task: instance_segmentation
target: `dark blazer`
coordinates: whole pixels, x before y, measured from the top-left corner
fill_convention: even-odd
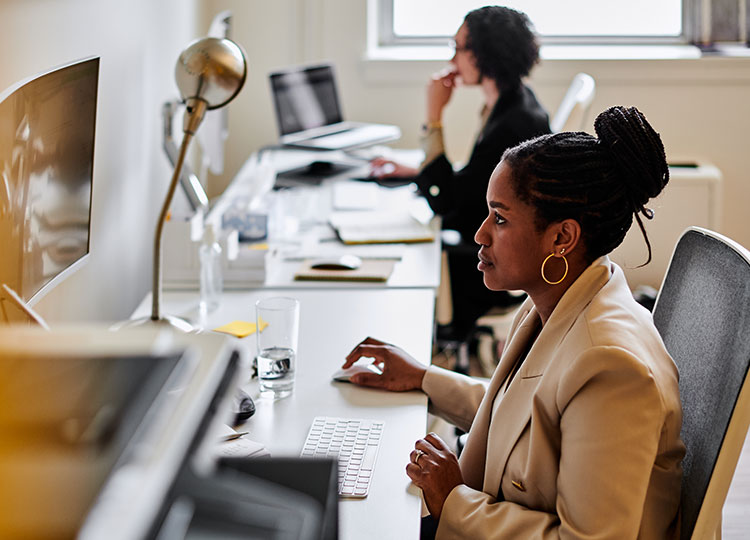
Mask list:
[[[515,90],[502,93],[475,143],[468,163],[463,168],[455,172],[444,154],[439,156],[426,166],[416,178],[416,182],[434,212],[443,216],[443,229],[455,229],[461,233],[464,241],[473,243],[474,234],[486,216],[486,191],[490,175],[506,149],[536,136],[550,132],[548,115],[537,100],[534,94],[528,87],[522,85]],[[429,193],[432,186],[439,187],[439,193],[434,196]]]
[[[449,248],[448,254],[453,310],[452,331],[455,338],[463,340],[473,328],[475,320],[493,306],[508,306],[518,301],[504,292],[489,291],[484,285],[482,275],[476,268],[477,259],[474,235],[488,213],[486,202],[486,192],[490,176],[505,150],[521,142],[550,132],[548,116],[529,87],[521,85],[516,89],[502,93],[477,139],[468,162],[462,169],[455,171],[443,153],[425,166],[416,179],[421,192],[435,213],[443,217],[443,229],[454,229],[461,233],[463,244]],[[433,185],[439,189],[435,195],[429,194]]]

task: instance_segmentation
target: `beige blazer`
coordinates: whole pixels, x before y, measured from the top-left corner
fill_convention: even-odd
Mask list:
[[[452,372],[431,367],[422,382],[434,412],[465,429],[472,428],[459,461],[465,484],[455,487],[445,501],[436,538],[514,538],[661,539],[678,537],[678,511],[684,446],[680,440],[681,412],[676,368],[652,322],[650,313],[634,301],[621,269],[604,256],[593,263],[566,292],[538,336],[505,393],[499,392],[508,374],[542,323],[531,301],[527,299],[515,317],[503,355],[488,385]]]

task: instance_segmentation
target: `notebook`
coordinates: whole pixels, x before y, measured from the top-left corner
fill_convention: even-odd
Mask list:
[[[344,121],[338,98],[337,87],[332,66],[328,64],[295,67],[273,72],[269,76],[280,136],[280,142],[284,145],[320,150],[338,150],[362,147],[398,139],[402,135],[398,126]]]
[[[369,282],[387,282],[393,271],[396,260],[378,259],[363,259],[361,266],[358,268],[350,270],[325,270],[314,268],[311,265],[315,259],[304,260],[293,276],[296,281],[346,281]]]
[[[329,216],[329,222],[342,242],[347,245],[368,244],[406,243],[432,242],[435,238],[434,232],[427,226],[419,222],[407,213],[395,212],[365,211],[332,212]]]

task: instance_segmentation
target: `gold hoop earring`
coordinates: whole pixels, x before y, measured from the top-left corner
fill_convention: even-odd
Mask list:
[[[545,282],[551,285],[555,285],[560,283],[564,280],[567,275],[568,271],[568,263],[564,255],[564,248],[560,254],[565,264],[565,270],[563,276],[557,281],[550,281],[545,275],[545,266],[549,259],[555,255],[554,252],[547,256],[543,262],[541,268],[541,276]]]

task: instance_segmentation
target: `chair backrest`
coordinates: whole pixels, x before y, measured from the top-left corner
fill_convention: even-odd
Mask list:
[[[720,525],[722,509],[750,423],[750,383],[746,382],[750,360],[750,252],[738,244],[716,233],[695,226],[686,230],[678,241],[654,308],[654,322],[678,368],[680,376],[679,385],[683,410],[682,439],[686,446],[681,495],[681,538],[710,538]]]
[[[564,131],[583,131],[588,113],[595,94],[595,82],[592,76],[585,73],[578,73],[573,79],[564,97],[550,123],[550,128],[553,133]]]

